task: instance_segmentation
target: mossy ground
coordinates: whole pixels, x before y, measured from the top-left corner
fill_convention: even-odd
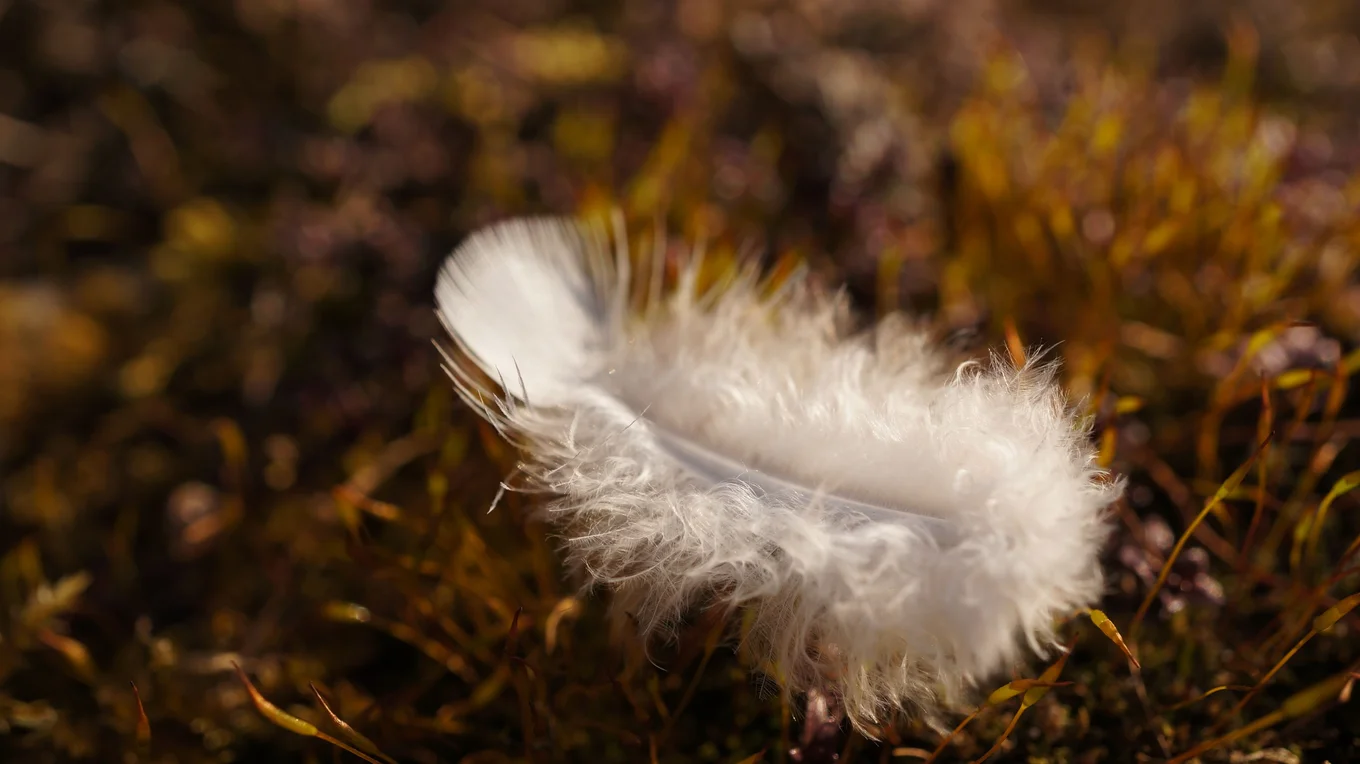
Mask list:
[[[1131,482],[1107,560],[1112,592],[1100,607],[1140,663],[1137,669],[1086,613],[1064,627],[1075,648],[1061,667],[1018,666],[1015,678],[1057,679],[1054,687],[1014,684],[950,740],[939,761],[1138,761],[1200,755],[1207,761],[1348,761],[1360,720],[1350,696],[1360,665],[1354,595],[1360,588],[1356,406],[1348,378],[1360,367],[1360,224],[1354,103],[1359,21],[1344,3],[1150,4],[1128,14],[1049,3],[732,3],[328,2],[84,3],[25,0],[0,5],[0,746],[3,761],[345,761],[309,724],[370,756],[401,761],[786,761],[802,723],[701,613],[674,644],[640,647],[607,631],[604,595],[581,596],[560,574],[551,537],[514,494],[486,514],[513,456],[458,403],[439,369],[430,289],[443,254],[476,225],[511,213],[624,210],[640,243],[662,224],[677,240],[733,255],[752,242],[770,259],[805,257],[828,282],[844,282],[866,313],[902,307],[932,315],[952,341],[1012,348],[1057,346],[1069,388],[1090,400],[1104,459]],[[918,761],[941,745],[940,735],[903,723],[875,742],[845,734],[843,761]],[[263,714],[235,666],[287,717]],[[353,732],[328,718],[312,687]]]

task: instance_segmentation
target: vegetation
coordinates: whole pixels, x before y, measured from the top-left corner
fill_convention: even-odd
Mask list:
[[[640,246],[659,232],[733,257],[754,242],[771,264],[803,257],[830,283],[844,281],[865,312],[903,308],[931,315],[952,343],[1057,348],[1069,388],[1090,401],[1104,461],[1131,481],[1108,557],[1110,597],[1063,627],[1074,648],[1062,662],[1019,667],[948,738],[904,720],[873,742],[843,730],[829,737],[844,761],[1345,761],[1360,720],[1350,694],[1360,671],[1360,554],[1358,412],[1349,377],[1360,369],[1359,186],[1337,67],[1307,66],[1321,24],[1343,58],[1350,22],[1319,9],[1289,28],[1214,18],[1209,49],[1187,57],[1180,15],[1137,35],[1108,20],[946,3],[889,12],[869,2],[785,9],[754,2],[598,3],[571,11],[519,2],[83,4],[24,0],[0,6],[0,393],[0,756],[15,762],[442,761],[788,761],[803,746],[804,722],[702,611],[672,644],[644,646],[605,627],[606,596],[578,592],[557,567],[553,536],[513,493],[487,512],[515,455],[458,402],[439,368],[430,291],[443,254],[477,224],[515,212],[623,209]],[[806,728],[817,746],[829,742],[815,712]]]

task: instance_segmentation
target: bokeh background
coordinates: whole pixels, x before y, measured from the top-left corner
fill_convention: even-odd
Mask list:
[[[904,719],[872,739],[808,724],[708,613],[649,651],[606,627],[604,595],[582,596],[557,568],[552,537],[517,496],[486,512],[514,456],[459,405],[439,368],[431,289],[443,256],[476,226],[514,213],[624,210],[640,243],[662,228],[681,246],[704,239],[716,253],[805,258],[828,283],[844,283],[865,315],[902,306],[931,317],[948,341],[967,347],[1056,345],[1070,389],[1090,402],[1104,461],[1132,481],[1108,559],[1112,592],[1102,607],[1140,661],[1140,669],[1085,615],[1064,628],[1076,644],[1056,687],[1002,695],[940,750],[940,760],[1117,761],[1170,758],[1208,744],[1207,761],[1345,761],[1360,721],[1348,697],[1358,665],[1354,631],[1357,409],[1346,395],[1359,335],[1360,6],[1343,1],[1079,3],[1072,0],[618,0],[580,3],[525,0],[213,0],[193,3],[0,0],[0,760],[19,762],[359,761],[314,734],[318,729],[377,761],[810,761],[817,746],[838,748],[844,761],[921,761],[943,738]],[[984,686],[1042,674],[1042,662]]]

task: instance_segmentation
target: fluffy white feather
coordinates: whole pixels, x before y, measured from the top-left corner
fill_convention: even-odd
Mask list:
[[[1121,489],[1097,470],[1087,435],[1046,366],[1015,367],[1002,359],[953,366],[907,318],[891,316],[868,332],[854,333],[845,301],[796,280],[772,291],[750,270],[718,290],[697,292],[698,256],[683,265],[678,287],[645,310],[632,310],[628,296],[635,284],[659,295],[660,262],[653,260],[634,279],[626,252],[610,248],[604,233],[561,219],[527,219],[498,224],[471,236],[450,258],[435,291],[440,316],[465,357],[447,365],[463,397],[525,452],[521,470],[531,485],[554,496],[545,509],[565,532],[567,558],[594,582],[614,588],[616,611],[630,613],[646,631],[665,629],[692,606],[716,603],[749,611],[751,645],[771,660],[788,692],[821,686],[840,692],[849,718],[862,729],[903,708],[933,718],[942,707],[962,700],[976,681],[1016,661],[1026,644],[1039,651],[1053,644],[1053,621],[1094,603],[1103,589],[1098,553],[1109,529],[1104,510]],[[482,384],[474,366],[499,383],[499,392]]]

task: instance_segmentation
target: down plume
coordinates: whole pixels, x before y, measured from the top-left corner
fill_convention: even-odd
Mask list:
[[[895,315],[856,333],[846,301],[797,277],[770,284],[751,268],[717,286],[699,288],[702,255],[689,255],[667,285],[660,253],[633,264],[621,236],[571,220],[543,218],[506,221],[475,233],[450,256],[435,288],[439,314],[454,343],[445,366],[465,401],[522,451],[524,487],[550,495],[543,509],[564,535],[564,555],[588,582],[613,589],[615,612],[631,614],[647,633],[667,629],[692,607],[718,605],[746,612],[748,645],[766,660],[787,693],[819,687],[840,695],[848,716],[863,732],[903,710],[938,724],[941,711],[965,700],[977,681],[1008,667],[1025,653],[1055,648],[1054,621],[1095,603],[1103,589],[1098,553],[1110,529],[1105,510],[1122,489],[1095,465],[1089,433],[1063,395],[1051,364],[1016,366],[998,353],[988,362],[953,363],[912,320]]]

